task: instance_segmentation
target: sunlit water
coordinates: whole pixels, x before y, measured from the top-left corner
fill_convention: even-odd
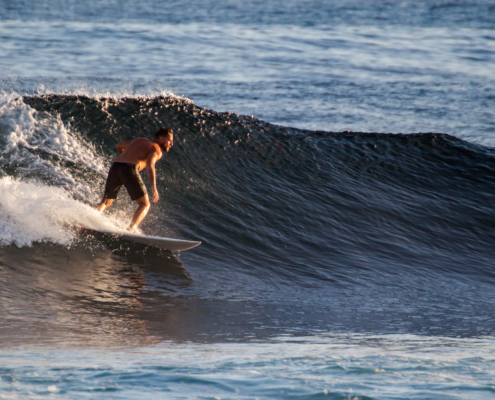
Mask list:
[[[317,1],[213,2],[54,2],[0,2],[0,398],[26,399],[141,398],[235,399],[239,398],[428,399],[492,399],[494,394],[494,286],[495,122],[495,8],[490,1],[436,1],[388,3],[358,0],[335,4]],[[69,228],[82,220],[96,228],[123,229],[134,208],[123,192],[116,206],[103,218],[90,207],[98,200],[117,141],[151,133],[163,125],[174,127],[176,145],[161,163],[157,176],[162,201],[153,207],[142,228],[151,234],[202,240],[202,246],[178,255],[112,240],[82,237]],[[426,131],[436,134],[407,136],[327,133],[344,131],[412,134]]]
[[[296,398],[347,399],[394,398],[453,398],[492,399],[494,390],[494,359],[485,354],[493,348],[493,339],[461,340],[441,338],[432,339],[410,336],[371,337],[352,335],[340,337],[278,338],[262,343],[241,344],[227,343],[208,345],[163,343],[147,347],[116,350],[51,350],[39,351],[21,350],[5,352],[0,360],[9,366],[2,369],[3,379],[2,386],[4,398],[36,398],[46,396],[56,399],[77,398],[191,398],[214,399]]]

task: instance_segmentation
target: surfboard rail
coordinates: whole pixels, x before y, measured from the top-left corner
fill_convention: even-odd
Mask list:
[[[130,233],[122,232],[114,232],[105,230],[91,229],[93,228],[80,227],[79,230],[81,233],[92,234],[98,234],[128,241],[162,249],[172,251],[182,251],[191,249],[201,244],[201,241],[194,241],[153,236]]]

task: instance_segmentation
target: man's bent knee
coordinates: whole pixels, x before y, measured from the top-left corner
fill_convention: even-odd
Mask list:
[[[147,195],[144,195],[144,196],[136,200],[137,204],[142,207],[146,207],[146,209],[149,209],[150,207],[150,203],[149,199]]]

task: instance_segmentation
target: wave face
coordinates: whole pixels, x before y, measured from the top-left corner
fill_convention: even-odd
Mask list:
[[[70,267],[79,270],[92,263],[91,251],[88,243],[64,227],[79,220],[125,227],[134,207],[123,190],[108,217],[102,218],[90,207],[101,196],[108,168],[116,154],[114,144],[139,136],[151,136],[159,127],[170,127],[175,131],[174,148],[158,163],[157,182],[161,197],[141,227],[149,234],[202,240],[203,245],[178,259],[157,253],[148,259],[124,252],[108,263],[146,269],[149,301],[156,303],[155,295],[186,298],[189,311],[193,300],[196,315],[213,315],[219,306],[222,311],[202,324],[188,316],[193,336],[201,332],[219,332],[213,327],[226,310],[234,310],[236,327],[224,335],[257,327],[266,333],[324,329],[426,333],[442,335],[476,335],[494,332],[489,303],[493,304],[494,260],[495,159],[493,150],[438,133],[401,135],[376,133],[307,131],[272,125],[249,116],[217,112],[197,106],[187,99],[175,97],[133,98],[93,98],[82,96],[50,95],[9,99],[0,108],[2,196],[0,204],[2,260],[17,258],[28,268],[33,252],[46,245],[55,260],[67,254],[80,254]],[[175,272],[183,262],[186,272],[172,273],[168,284],[151,277],[161,263]],[[155,330],[172,335],[170,328],[158,324]],[[143,286],[136,277],[131,285]],[[91,289],[94,302],[97,284]],[[256,313],[248,311],[257,303]],[[27,297],[18,304],[33,301]]]

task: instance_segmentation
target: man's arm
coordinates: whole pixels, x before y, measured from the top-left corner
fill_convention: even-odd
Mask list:
[[[123,152],[127,146],[128,146],[131,141],[132,140],[120,142],[116,145],[117,150],[119,153],[123,153]]]
[[[152,187],[152,201],[157,203],[159,196],[156,186],[156,178],[155,163],[160,159],[162,155],[161,151],[157,149],[157,145],[154,149],[148,156],[146,168],[147,172],[148,179]]]

